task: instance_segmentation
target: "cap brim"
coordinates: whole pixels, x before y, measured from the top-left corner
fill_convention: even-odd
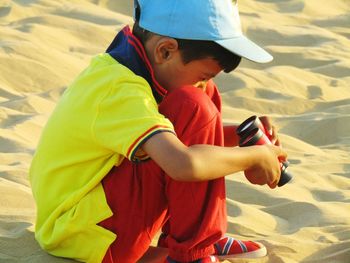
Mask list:
[[[272,61],[273,59],[272,55],[271,55],[266,51],[243,35],[234,38],[222,40],[216,40],[215,42],[222,46],[223,47],[236,54],[249,60],[259,63],[266,63]]]

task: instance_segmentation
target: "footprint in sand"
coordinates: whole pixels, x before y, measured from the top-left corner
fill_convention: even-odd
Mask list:
[[[310,85],[307,87],[308,93],[308,98],[310,99],[314,99],[322,97],[323,93],[321,88],[318,86],[314,85]]]
[[[5,3],[4,5],[3,3],[1,7],[0,5],[0,17],[2,17],[6,16],[10,13],[12,8],[10,3]]]
[[[346,197],[344,195],[341,191],[336,191],[318,190],[312,190],[311,192],[315,200],[319,201],[320,202],[343,202]]]

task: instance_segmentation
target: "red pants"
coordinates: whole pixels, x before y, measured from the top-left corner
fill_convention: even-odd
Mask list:
[[[120,166],[113,168],[103,181],[107,201],[114,215],[99,224],[117,234],[117,239],[110,247],[104,259],[103,263],[113,263],[117,262],[134,263],[145,253],[156,233],[163,227],[163,231],[167,236],[165,240],[169,249],[169,255],[175,260],[185,262],[192,261],[214,253],[213,244],[223,236],[226,231],[226,222],[225,185],[224,178],[201,182],[181,182],[175,181],[164,173],[152,160],[140,163],[133,163],[125,159]],[[178,137],[185,145],[200,144],[223,145],[223,130],[221,116],[221,101],[216,87],[210,82],[205,92],[201,89],[190,86],[179,89],[169,94],[160,105],[159,109],[174,125]]]

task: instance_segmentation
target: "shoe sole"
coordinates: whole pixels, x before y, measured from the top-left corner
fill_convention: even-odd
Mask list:
[[[261,247],[257,250],[250,252],[243,253],[239,254],[231,255],[227,255],[217,256],[220,260],[231,259],[235,259],[239,258],[244,259],[251,259],[264,257],[267,255],[267,251],[266,247],[262,244],[258,242],[254,242],[256,243]]]

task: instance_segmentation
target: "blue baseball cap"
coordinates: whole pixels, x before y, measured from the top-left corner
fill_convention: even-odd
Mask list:
[[[243,35],[239,15],[237,2],[230,0],[137,0],[140,10],[139,23],[140,27],[157,34],[170,37],[184,39],[213,41],[235,54],[255,62],[262,63],[270,62],[273,58],[270,54]]]

